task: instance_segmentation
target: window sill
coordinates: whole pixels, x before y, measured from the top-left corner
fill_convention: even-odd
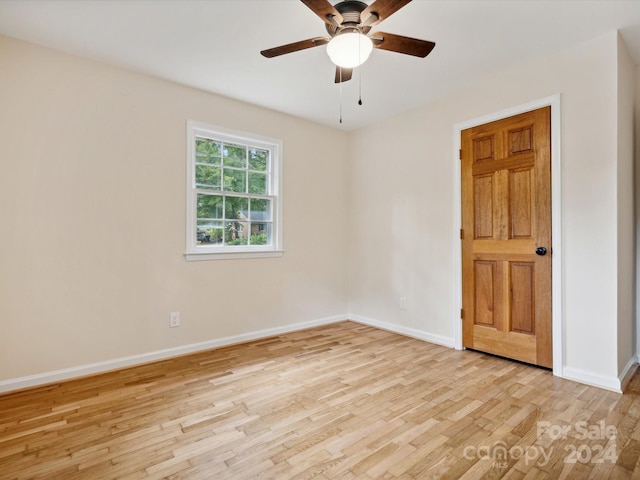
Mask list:
[[[227,260],[232,259],[244,259],[267,258],[283,257],[284,251],[282,250],[271,250],[269,251],[245,251],[231,252],[227,251],[223,252],[188,252],[184,254],[186,260],[190,261]]]

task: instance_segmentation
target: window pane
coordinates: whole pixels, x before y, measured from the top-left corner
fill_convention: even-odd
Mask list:
[[[208,139],[196,138],[196,162],[201,163],[206,163],[214,165],[221,165],[221,143]]]
[[[267,194],[267,175],[259,173],[254,173],[250,172],[248,175],[249,179],[249,193],[256,194]]]
[[[235,221],[231,222],[227,222],[226,226],[225,235],[225,246],[240,246],[248,244],[247,232],[249,224],[245,222],[239,221]]]
[[[223,149],[224,157],[224,166],[228,166],[242,168],[246,168],[247,164],[246,165],[247,149],[245,146],[233,145],[225,144]]]
[[[211,189],[221,190],[221,168],[204,165],[196,165],[196,186],[198,187],[213,188]]]
[[[251,227],[250,245],[267,245],[271,244],[271,231],[272,231],[270,223],[251,223]]]
[[[241,193],[246,193],[246,171],[240,170],[233,170],[224,168],[224,190],[229,191]]]
[[[248,198],[227,196],[226,198],[225,215],[225,219],[233,219],[248,220]]]
[[[197,244],[218,244],[222,243],[224,231],[224,226],[223,222],[202,221],[198,221],[196,235]]]
[[[249,169],[254,170],[263,171],[267,171],[268,161],[269,155],[269,151],[265,150],[253,149],[249,149]]]
[[[197,194],[197,219],[223,219],[223,196],[213,195]]]
[[[271,200],[267,199],[251,199],[251,206],[250,219],[253,221],[261,221],[259,222],[271,221]]]

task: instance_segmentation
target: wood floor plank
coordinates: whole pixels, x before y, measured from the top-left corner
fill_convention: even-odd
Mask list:
[[[640,371],[636,371],[623,395],[559,379],[546,370],[471,351],[458,351],[347,321],[85,378],[0,395],[0,480],[60,479],[71,480],[229,479],[320,480],[499,479],[597,479],[640,478]],[[581,438],[579,426],[597,428],[602,424],[614,430],[614,438]]]

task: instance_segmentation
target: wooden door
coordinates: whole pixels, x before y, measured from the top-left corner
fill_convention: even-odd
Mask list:
[[[551,317],[551,200],[550,106],[465,130],[461,133],[462,189],[462,254],[463,346],[470,348],[552,368]]]

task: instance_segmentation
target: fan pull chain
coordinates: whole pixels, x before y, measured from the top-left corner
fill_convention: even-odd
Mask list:
[[[340,104],[339,111],[339,122],[341,125],[343,121],[342,118],[342,73],[342,69],[340,66],[339,71],[339,81],[340,79],[339,88],[340,99],[339,106]]]
[[[362,36],[359,36],[358,39],[359,47],[358,51],[359,61],[358,75],[359,83],[359,96],[358,105],[362,106],[362,60],[360,57],[362,50],[360,45]]]
[[[359,89],[359,96],[358,105],[360,105],[361,106],[363,104],[362,99],[362,67],[361,65],[358,69]]]

